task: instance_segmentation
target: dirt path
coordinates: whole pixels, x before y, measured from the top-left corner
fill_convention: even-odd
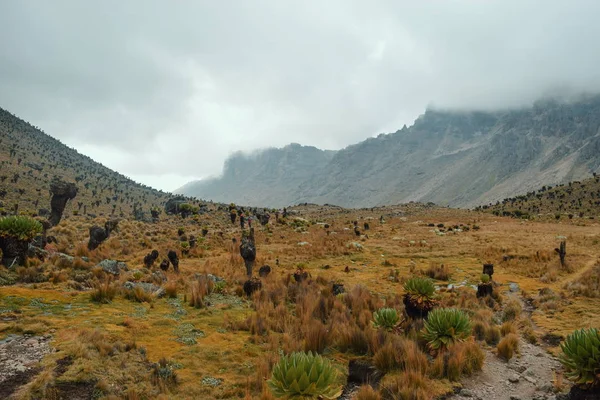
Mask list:
[[[49,343],[50,335],[37,337],[31,336],[10,335],[0,342],[0,399],[8,399],[18,388],[27,383],[40,371],[38,363],[45,355],[51,351]]]
[[[448,398],[457,400],[471,398],[485,400],[554,400],[558,398],[553,392],[553,383],[555,376],[555,371],[560,370],[561,366],[559,361],[541,347],[529,343],[520,338],[520,354],[506,363],[490,350],[486,350],[486,359],[482,371],[463,381],[463,389],[457,394]],[[519,300],[523,306],[524,314],[530,317],[532,309],[517,293],[508,292],[504,294],[507,298],[513,298]]]
[[[468,398],[487,400],[504,400],[557,399],[552,392],[553,387],[554,371],[560,368],[560,362],[541,348],[521,340],[520,345],[520,357],[515,357],[508,363],[502,360],[490,351],[486,351],[486,360],[482,371],[463,382],[463,388],[460,393],[449,398],[457,400]]]

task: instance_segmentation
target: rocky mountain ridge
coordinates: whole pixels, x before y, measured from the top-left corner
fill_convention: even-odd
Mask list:
[[[550,100],[539,101],[529,108],[493,112],[428,110],[416,120],[414,124],[390,134],[383,134],[335,152],[325,152],[312,147],[292,145],[279,149],[268,149],[250,156],[238,153],[227,159],[222,177],[186,184],[178,193],[219,201],[277,207],[306,202],[323,204],[328,203],[348,207],[368,207],[414,201],[430,202],[457,207],[471,207],[496,201],[548,185],[554,185],[588,177],[600,170],[600,96],[588,96],[569,102]]]

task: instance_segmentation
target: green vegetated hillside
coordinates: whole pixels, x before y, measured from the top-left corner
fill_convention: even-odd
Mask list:
[[[67,204],[65,212],[66,217],[74,213],[78,214],[130,216],[136,208],[147,215],[152,207],[162,207],[172,195],[137,183],[66,146],[37,128],[6,111],[0,108],[0,213],[13,213],[16,206],[18,212],[37,212],[41,209],[50,209],[49,183],[56,176],[67,181],[76,182],[79,191],[75,199]]]
[[[474,207],[537,189],[544,185],[554,185],[587,178],[600,169],[600,95],[567,102],[548,100],[539,102],[528,108],[490,112],[468,112],[428,110],[411,125],[391,134],[371,138],[333,153],[319,153],[318,149],[295,146],[269,150],[251,157],[241,154],[234,155],[225,164],[223,176],[212,180],[193,182],[180,189],[181,193],[219,201],[232,201],[255,205],[278,206],[308,202],[337,204],[346,207],[363,207],[419,201],[459,207]],[[288,167],[285,175],[281,175],[281,165]]]
[[[507,198],[494,204],[477,207],[477,209],[491,212],[497,215],[510,216],[519,218],[542,217],[551,217],[556,219],[567,218],[597,218],[600,214],[600,176],[594,174],[593,178],[561,184],[554,187],[550,185],[544,186],[537,190],[513,197]]]

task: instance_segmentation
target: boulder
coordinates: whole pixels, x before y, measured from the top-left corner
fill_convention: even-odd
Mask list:
[[[156,298],[160,298],[165,296],[165,289],[159,286],[155,285],[151,283],[141,282],[134,282],[128,281],[123,284],[124,289],[133,290],[139,287],[145,292],[150,294],[156,297]]]
[[[113,275],[118,275],[123,271],[128,271],[128,267],[127,266],[124,262],[113,260],[105,259],[98,264],[97,267],[101,267],[104,271]]]

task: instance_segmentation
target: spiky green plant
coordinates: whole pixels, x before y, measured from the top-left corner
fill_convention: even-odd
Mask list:
[[[466,339],[471,334],[471,325],[470,320],[467,314],[460,310],[452,308],[435,309],[429,314],[424,327],[422,336],[428,343],[429,348],[435,351],[446,348],[452,343]]]
[[[19,240],[32,240],[38,235],[42,233],[43,229],[42,225],[39,221],[27,216],[11,216],[0,219],[0,237],[13,237]]]
[[[338,397],[341,393],[341,386],[337,384],[337,375],[336,371],[328,361],[317,354],[298,352],[282,357],[273,369],[271,378],[268,382],[271,391],[275,397],[290,399],[303,399],[312,398],[333,399]]]
[[[405,292],[415,297],[422,298],[420,299],[432,298],[435,292],[435,287],[433,283],[430,279],[419,277],[412,277],[405,282],[404,287]]]
[[[414,277],[407,280],[404,285],[405,294],[404,297],[404,303],[409,317],[413,311],[420,315],[421,317],[425,317],[427,313],[433,309],[436,303],[434,299],[435,287],[432,280],[420,277]]]
[[[490,276],[487,274],[482,274],[481,277],[481,282],[485,284],[489,283],[490,281]]]
[[[579,385],[596,385],[600,384],[600,332],[595,328],[577,330],[570,334],[561,345],[562,353],[559,358],[565,369],[565,376],[570,380]]]
[[[383,308],[376,311],[373,315],[373,323],[375,327],[379,327],[388,330],[392,330],[398,323],[400,319],[398,312],[392,308]]]

